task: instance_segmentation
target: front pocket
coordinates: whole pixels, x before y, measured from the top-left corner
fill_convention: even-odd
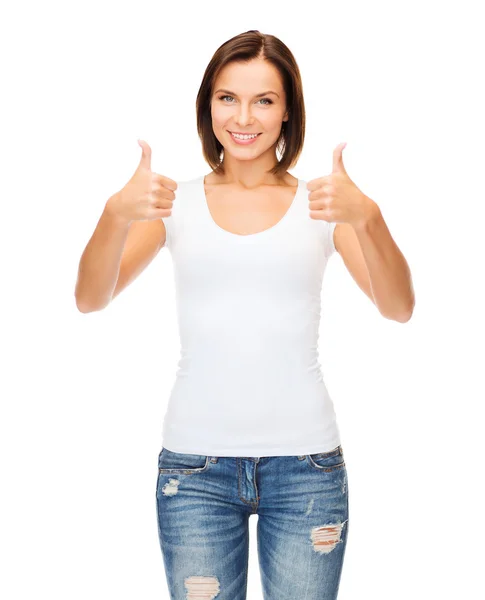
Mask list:
[[[338,447],[330,451],[306,455],[306,459],[308,463],[313,469],[327,472],[343,468],[345,467],[345,465],[342,447],[339,445]]]
[[[209,465],[209,456],[196,454],[180,453],[171,451],[166,448],[162,448],[158,460],[159,474],[193,474],[205,471]]]

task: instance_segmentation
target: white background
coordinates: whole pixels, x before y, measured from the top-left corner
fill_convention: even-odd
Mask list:
[[[292,50],[301,69],[307,113],[306,147],[292,175],[308,180],[331,173],[333,148],[345,140],[344,163],[353,181],[379,205],[392,234],[411,267],[416,295],[415,314],[406,325],[383,318],[353,281],[338,253],[331,258],[324,278],[320,352],[326,382],[335,404],[349,478],[350,529],[338,600],[378,600],[483,598],[484,494],[480,492],[483,476],[484,333],[483,250],[484,161],[483,24],[479,18],[480,2],[251,2],[97,2],[16,2],[1,10],[2,88],[1,101],[2,310],[1,443],[1,597],[8,599],[169,599],[156,525],[155,491],[162,422],[177,363],[179,349],[171,256],[165,247],[141,276],[102,312],[83,314],[76,309],[74,291],[79,260],[109,196],[129,181],[141,158],[140,137],[152,145],[152,170],[178,181],[209,173],[196,131],[195,98],[207,63],[222,42],[251,28],[276,35]],[[256,517],[250,520],[249,600],[262,600],[256,550]]]

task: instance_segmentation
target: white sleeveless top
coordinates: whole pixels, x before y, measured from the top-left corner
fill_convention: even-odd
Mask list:
[[[204,187],[204,176],[177,183],[171,216],[163,218],[167,233],[166,243],[173,260],[177,315],[181,353],[163,424],[163,447],[175,452],[222,456],[269,456],[300,455],[328,451],[341,444],[333,403],[324,382],[318,352],[322,281],[328,259],[335,250],[333,234],[336,224],[310,218],[307,184],[300,178],[293,202],[283,218],[271,228],[249,235],[233,234],[216,224],[208,208]]]

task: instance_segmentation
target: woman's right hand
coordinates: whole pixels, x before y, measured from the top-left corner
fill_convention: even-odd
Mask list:
[[[174,192],[178,187],[176,181],[151,171],[151,148],[144,140],[137,140],[143,150],[140,162],[134,174],[125,186],[108,200],[106,208],[118,218],[128,223],[141,220],[153,220],[170,216],[175,196]]]

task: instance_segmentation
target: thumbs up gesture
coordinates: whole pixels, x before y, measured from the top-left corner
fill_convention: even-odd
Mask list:
[[[342,152],[346,146],[346,142],[338,145],[333,152],[333,163],[332,174],[314,179],[307,183],[310,213],[310,218],[324,220],[328,222],[349,223],[355,228],[363,226],[367,221],[376,205],[374,201],[367,197],[350,178],[343,164]]]
[[[137,141],[142,149],[142,155],[138,166],[132,177],[125,186],[108,200],[108,208],[121,219],[129,223],[139,220],[153,220],[170,216],[175,196],[174,192],[178,187],[175,181],[167,177],[153,172],[151,168],[151,148],[144,140]]]

